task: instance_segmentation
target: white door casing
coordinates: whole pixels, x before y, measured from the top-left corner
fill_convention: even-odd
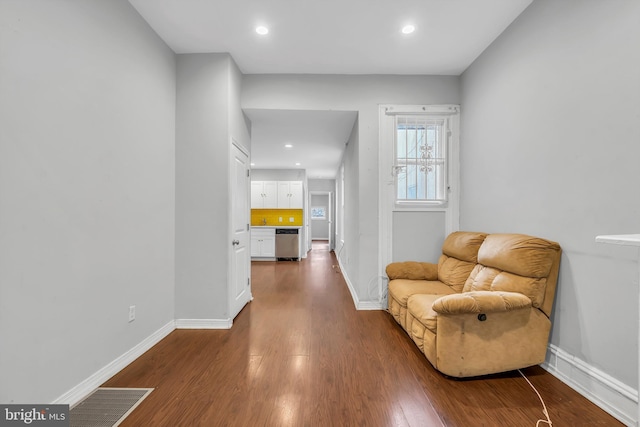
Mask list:
[[[232,138],[230,178],[231,188],[229,205],[231,209],[230,222],[231,226],[229,243],[230,251],[230,276],[229,280],[230,310],[230,318],[233,319],[252,298],[250,282],[250,195],[249,158],[247,153]]]

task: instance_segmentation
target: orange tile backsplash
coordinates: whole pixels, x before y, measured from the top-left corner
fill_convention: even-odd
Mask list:
[[[251,209],[251,226],[261,226],[265,225],[270,226],[303,226],[303,209]],[[292,223],[289,218],[294,218]],[[278,220],[282,217],[282,221]],[[266,225],[264,222],[266,219]]]

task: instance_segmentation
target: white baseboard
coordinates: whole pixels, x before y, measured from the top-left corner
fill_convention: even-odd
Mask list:
[[[232,319],[177,319],[171,321],[122,355],[53,401],[52,404],[68,404],[72,406],[76,404],[113,376],[119,372],[136,359],[164,338],[175,329],[230,329],[232,324]]]
[[[52,404],[68,404],[72,406],[76,404],[113,376],[119,372],[164,338],[175,329],[175,323],[173,320],[168,323],[122,355],[53,401]]]
[[[233,323],[232,319],[176,319],[175,321],[176,329],[230,329]]]
[[[622,383],[616,379],[557,347],[551,344],[548,346],[547,359],[541,366],[550,373],[627,426],[636,426],[638,413],[638,391]]]
[[[356,306],[358,310],[385,310],[385,306],[384,308],[381,303],[373,301],[358,301]]]
[[[383,310],[385,309],[380,302],[370,301],[360,301],[356,291],[344,268],[340,258],[336,257],[338,261],[342,274],[350,292],[356,309],[359,310]]]
[[[340,272],[342,275],[347,285],[355,305],[356,309],[358,308],[358,298],[357,293],[356,293],[351,281],[348,276],[341,260],[337,255],[336,257],[341,271]]]

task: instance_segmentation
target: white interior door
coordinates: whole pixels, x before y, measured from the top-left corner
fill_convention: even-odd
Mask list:
[[[230,270],[231,274],[229,286],[231,319],[235,317],[246,304],[252,299],[250,283],[250,233],[249,229],[250,217],[250,209],[249,205],[250,197],[249,189],[250,185],[248,155],[233,142],[232,146],[231,171],[231,180],[232,190],[230,194],[231,218],[231,238],[229,243],[231,252],[231,266]]]

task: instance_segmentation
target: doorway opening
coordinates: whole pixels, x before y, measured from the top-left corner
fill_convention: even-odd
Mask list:
[[[309,218],[311,243],[310,250],[327,251],[333,250],[333,236],[334,232],[332,219],[334,215],[333,208],[334,204],[332,198],[334,193],[330,191],[309,191]]]
[[[329,252],[330,250],[329,241],[327,240],[323,240],[315,239],[313,240],[312,241],[312,251],[319,252]]]

